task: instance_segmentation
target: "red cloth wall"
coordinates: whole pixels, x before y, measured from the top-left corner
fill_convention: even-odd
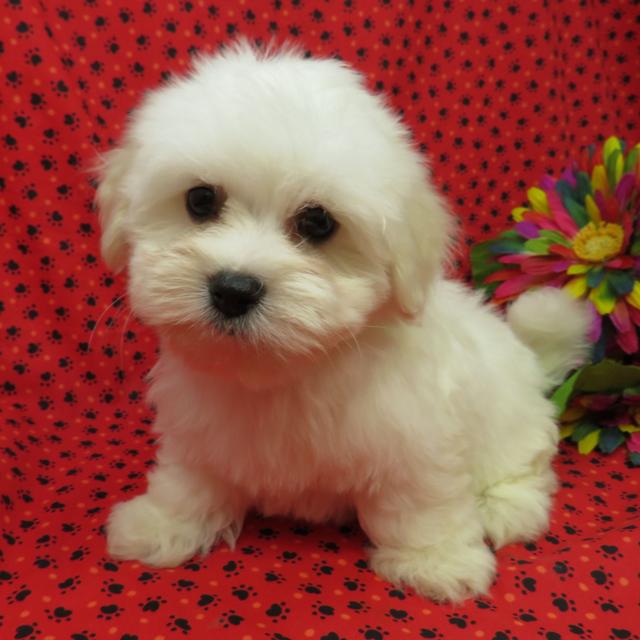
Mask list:
[[[435,181],[448,196],[460,222],[460,250],[455,269],[460,277],[468,271],[467,246],[501,229],[529,186],[546,171],[557,171],[585,145],[615,133],[635,143],[640,137],[640,5],[636,2],[582,0],[513,2],[272,0],[265,2],[194,0],[162,2],[0,0],[0,638],[159,640],[163,638],[299,639],[478,638],[498,640],[638,638],[637,612],[639,587],[638,476],[619,456],[583,458],[567,448],[557,462],[563,481],[550,534],[534,545],[515,545],[499,552],[500,570],[491,599],[481,598],[457,608],[435,604],[381,582],[364,567],[363,536],[357,529],[312,528],[291,521],[250,519],[235,551],[224,548],[177,570],[151,571],[134,563],[114,563],[105,556],[102,526],[111,503],[144,490],[144,474],[154,458],[142,378],[154,360],[154,337],[129,315],[122,279],[106,271],[98,256],[98,226],[88,172],[97,152],[119,137],[127,114],[144,90],[187,68],[194,51],[211,51],[234,36],[294,41],[314,55],[339,55],[365,73],[371,88],[383,92],[413,130],[417,144],[431,156]]]

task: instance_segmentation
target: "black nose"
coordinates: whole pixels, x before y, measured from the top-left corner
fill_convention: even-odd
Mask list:
[[[242,316],[258,303],[264,294],[265,288],[264,283],[256,277],[238,272],[222,271],[210,278],[209,283],[209,292],[212,305],[224,315],[229,318]]]

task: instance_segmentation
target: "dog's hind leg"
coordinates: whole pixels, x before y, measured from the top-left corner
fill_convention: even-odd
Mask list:
[[[486,536],[490,539],[496,548],[514,542],[534,540],[548,528],[552,496],[556,486],[556,479],[549,461],[532,464],[529,470],[521,475],[504,478],[484,488],[477,497],[477,502]]]

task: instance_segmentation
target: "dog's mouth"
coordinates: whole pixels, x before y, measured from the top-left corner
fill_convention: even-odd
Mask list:
[[[256,342],[255,333],[255,324],[256,320],[253,316],[257,313],[257,310],[245,315],[237,317],[227,317],[213,309],[209,310],[209,320],[208,325],[211,330],[218,336],[226,337],[252,343]]]
[[[231,321],[224,319],[214,318],[211,323],[211,325],[216,332],[224,336],[233,337],[240,337],[244,334],[246,334],[246,328],[241,327],[239,322]]]

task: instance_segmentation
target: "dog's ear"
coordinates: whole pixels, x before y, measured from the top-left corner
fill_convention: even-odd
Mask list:
[[[451,220],[443,200],[426,181],[416,186],[408,201],[402,215],[387,228],[387,235],[392,255],[391,278],[394,298],[402,313],[407,319],[418,319],[423,310],[430,285],[442,270],[448,252],[450,240]]]
[[[127,256],[126,217],[130,203],[124,192],[123,183],[130,170],[134,151],[130,144],[126,143],[120,147],[107,152],[99,164],[97,169],[99,184],[96,193],[96,202],[99,209],[100,223],[102,228],[101,251],[105,263],[114,271],[120,271],[125,267]]]

